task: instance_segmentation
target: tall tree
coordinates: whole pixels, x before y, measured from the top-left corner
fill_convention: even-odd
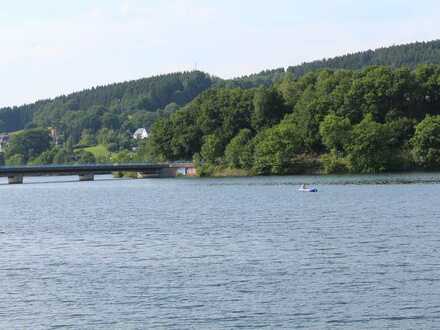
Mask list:
[[[288,110],[284,100],[280,94],[273,88],[259,88],[255,93],[253,103],[254,107],[254,111],[252,115],[252,126],[256,131],[266,128],[270,127],[281,121],[282,118],[284,117]]]
[[[440,168],[440,115],[437,116],[428,116],[416,126],[415,134],[411,141],[413,148],[413,153],[415,161],[420,165],[429,168]]]

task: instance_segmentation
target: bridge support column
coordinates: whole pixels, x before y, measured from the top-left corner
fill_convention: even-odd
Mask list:
[[[23,182],[23,176],[21,175],[15,175],[17,176],[12,176],[8,177],[8,183],[11,184],[22,184]]]
[[[82,182],[90,181],[94,181],[94,174],[80,174],[79,177],[79,181]]]

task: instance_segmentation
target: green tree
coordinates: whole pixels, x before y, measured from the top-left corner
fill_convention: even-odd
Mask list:
[[[133,162],[135,156],[132,152],[125,150],[118,153],[112,155],[111,160],[112,163],[128,163]]]
[[[53,159],[53,163],[56,164],[68,164],[74,162],[75,160],[73,153],[72,153],[67,150],[63,148],[58,150]]]
[[[59,150],[58,146],[50,149],[45,151],[42,153],[37,157],[31,160],[29,163],[33,165],[45,165],[52,164],[55,156]]]
[[[167,160],[184,160],[191,159],[194,153],[199,151],[202,143],[202,136],[201,129],[196,125],[197,108],[190,106],[188,108],[184,108],[173,114],[170,118],[169,126],[165,128],[169,129],[162,138],[169,139],[169,145],[170,149],[167,157],[164,158]],[[157,130],[154,136],[152,131],[152,141],[155,142],[157,138]],[[166,143],[165,146],[169,147]]]
[[[281,95],[273,88],[259,88],[255,93],[253,103],[254,107],[254,111],[252,115],[252,127],[256,130],[260,130],[274,125],[281,121],[281,120],[287,112],[288,108],[285,103],[285,102]]]
[[[322,138],[322,141],[326,147],[330,150],[334,150],[338,153],[342,153],[344,151],[345,147],[350,141],[351,133],[352,129],[351,124],[349,119],[338,116],[334,114],[328,114],[320,124],[320,134]]]
[[[102,115],[102,119],[101,119],[103,127],[114,130],[119,128],[121,124],[118,116],[116,113],[108,112],[107,112]]]
[[[211,164],[217,164],[221,163],[222,155],[223,157],[224,146],[220,137],[214,134],[205,137],[204,143],[203,143],[200,154],[203,160]]]
[[[174,155],[172,145],[172,140],[175,135],[173,131],[173,123],[170,119],[166,118],[162,118],[156,122],[151,131],[149,138],[151,142],[151,151],[154,158],[161,161],[168,160],[174,160]]]
[[[77,161],[77,163],[82,164],[94,164],[96,163],[96,159],[94,155],[90,152],[83,150],[76,155]]]
[[[96,144],[96,141],[95,136],[91,130],[89,129],[84,129],[81,134],[81,138],[79,142],[80,145],[87,146],[92,146]]]
[[[13,135],[6,149],[6,157],[9,158],[13,157],[15,155],[21,155],[25,163],[29,161],[29,160],[38,156],[43,152],[49,149],[51,141],[49,135],[48,131],[44,129],[32,129],[30,130],[24,131]]]
[[[99,144],[108,145],[111,143],[115,143],[119,142],[117,140],[118,135],[117,134],[114,130],[108,128],[104,128],[100,130],[99,130],[97,134],[97,141]]]
[[[295,123],[289,120],[285,120],[277,125],[262,132],[256,137],[255,144],[255,156],[254,168],[257,173],[262,174],[283,174],[288,171],[293,159],[299,154],[304,151],[304,145],[302,140],[298,133],[297,127]]]
[[[415,127],[417,124],[417,120],[404,117],[399,117],[399,118],[388,121],[386,124],[393,133],[392,144],[398,148],[406,148],[410,140],[413,136],[415,132]]]
[[[24,159],[23,155],[19,154],[16,154],[6,158],[5,164],[8,166],[14,166],[25,165],[26,163],[25,159]]]
[[[325,95],[321,95],[312,85],[306,89],[297,103],[291,118],[295,120],[297,124],[297,133],[303,141],[305,147],[308,152],[321,152],[323,148],[319,133],[319,126],[329,109],[329,100]]]
[[[350,165],[349,161],[345,158],[341,157],[339,153],[338,155],[334,149],[328,153],[321,156],[321,160],[324,174],[341,174],[349,172],[350,166]]]
[[[351,165],[353,171],[360,173],[374,173],[383,172],[389,170],[393,170],[396,164],[396,153],[392,145],[391,141],[393,137],[393,133],[388,126],[375,122],[372,115],[369,114],[358,124],[354,126],[351,141],[347,147],[348,155]]]
[[[440,168],[440,116],[428,116],[416,126],[416,130],[414,136],[411,140],[412,150],[414,158],[417,164],[429,168]]]
[[[252,131],[248,129],[242,129],[230,142],[227,146],[225,152],[225,160],[227,164],[231,167],[236,168],[248,168],[252,167],[253,159],[253,143],[251,142],[253,137]]]

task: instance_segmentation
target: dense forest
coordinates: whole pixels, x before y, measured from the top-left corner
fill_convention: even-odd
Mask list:
[[[120,117],[120,122],[132,121],[125,128],[138,127],[149,127],[158,117],[157,111],[171,105],[170,110],[175,110],[176,106],[181,106],[192,100],[202,92],[213,87],[219,88],[223,87],[230,88],[236,87],[248,89],[263,86],[270,86],[283,78],[286,73],[284,68],[271,70],[266,70],[259,73],[233,79],[225,80],[197,71],[162,75],[149,78],[97,87],[53,99],[39,101],[28,105],[0,109],[0,132],[11,132],[27,128],[48,126],[61,127],[70,121],[71,112],[97,112],[99,117],[108,112],[115,114]],[[359,70],[372,65],[384,65],[394,67],[406,66],[413,69],[420,64],[440,64],[440,40],[428,42],[422,42],[377,49],[303,64],[290,67],[286,70],[297,78],[309,72],[322,68]],[[77,126],[69,129],[76,130]],[[80,113],[74,117],[81,117]],[[100,112],[95,108],[100,107]]]
[[[68,136],[73,135],[74,140],[78,140],[82,130],[87,129],[96,130],[100,126],[113,128],[132,129],[150,126],[160,114],[160,110],[167,112],[187,103],[203,91],[211,87],[216,79],[204,73],[197,71],[192,72],[176,73],[98,87],[49,100],[40,101],[33,104],[17,107],[0,109],[0,132],[10,132],[33,127],[58,127]],[[73,134],[72,132],[79,130],[79,133]]]
[[[170,74],[94,88],[73,94],[18,107],[0,109],[0,132],[12,132],[9,145],[0,157],[0,164],[79,163],[157,160],[193,160],[198,163],[202,174],[214,174],[221,171],[236,170],[246,174],[271,174],[302,173],[310,170],[328,172],[374,172],[437,167],[436,155],[440,153],[439,121],[440,109],[440,65],[440,40],[386,48],[308,63],[285,70],[281,68],[230,80],[224,80],[199,71]],[[131,135],[139,126],[151,130],[150,138],[143,141],[135,141]],[[48,138],[48,130],[52,126],[60,133],[55,142]]]
[[[296,66],[289,67],[287,71],[293,73],[295,77],[299,77],[309,72],[319,69],[342,69],[359,70],[369,66],[382,65],[396,68],[404,66],[414,69],[417,65],[424,64],[440,64],[440,40],[426,42],[419,42],[403,45],[399,45],[360,52],[352,54],[348,54],[343,56],[306,63]]]
[[[374,66],[381,65],[396,68],[404,66],[412,69],[421,64],[440,64],[440,39],[434,41],[413,43],[380,48],[375,50],[368,50],[327,59],[319,60],[288,67],[287,71],[282,68],[271,70],[266,70],[259,73],[233,79],[229,80],[219,81],[217,85],[225,87],[234,87],[249,88],[261,86],[268,86],[281,79],[286,71],[290,73],[297,79],[306,73],[321,69],[334,69],[360,70],[370,66]]]
[[[272,86],[251,89],[229,88],[212,89],[203,93],[192,102],[169,117],[161,119],[153,126],[148,149],[152,158],[160,160],[193,159],[201,165],[202,173],[211,174],[226,168],[241,169],[254,174],[274,174],[303,173],[311,169],[328,173],[343,172],[370,173],[405,170],[421,167],[434,169],[440,165],[440,93],[440,65],[420,65],[415,70],[378,66],[359,71],[325,69],[311,72],[298,79],[288,74]]]

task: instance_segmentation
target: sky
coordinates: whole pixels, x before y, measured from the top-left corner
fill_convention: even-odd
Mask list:
[[[357,51],[410,42],[440,39],[440,1],[436,0],[271,0],[50,0],[0,0],[0,106],[19,105],[109,83],[130,80],[170,72],[198,69],[226,79],[273,68],[286,67],[308,61],[335,56]]]

